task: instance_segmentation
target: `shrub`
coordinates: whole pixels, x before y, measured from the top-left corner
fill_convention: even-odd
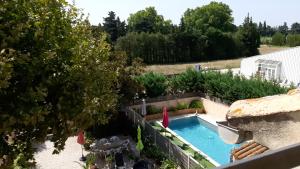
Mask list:
[[[178,110],[188,109],[189,107],[187,103],[178,103],[176,107],[177,111]]]
[[[173,161],[169,159],[166,159],[162,161],[162,166],[161,164],[160,169],[177,169],[178,165]]]
[[[300,34],[289,34],[287,37],[287,45],[291,47],[300,46]]]
[[[231,73],[227,73],[223,74],[219,72],[208,72],[203,74],[205,81],[205,91],[208,95],[216,97],[221,99],[226,102],[231,103],[237,100],[250,98],[254,98],[277,94],[286,93],[287,89],[282,87],[278,84],[274,82],[266,81],[258,78],[254,78],[248,79],[241,77],[237,76],[233,76]]]
[[[189,108],[203,108],[203,104],[201,100],[192,100],[189,106]]]
[[[196,71],[192,69],[188,69],[187,71],[171,78],[170,81],[170,86],[171,88],[174,93],[185,92],[192,92],[203,91],[203,78],[201,73]]]
[[[144,147],[145,147],[142,152],[146,157],[153,159],[157,162],[155,163],[161,164],[161,161],[165,159],[166,159],[167,156],[166,155],[162,150],[151,142],[150,138],[146,137],[141,138],[143,139]]]
[[[140,76],[136,77],[136,80],[142,85],[143,85],[146,90],[148,96],[151,97],[155,97],[160,96],[165,94],[167,87],[167,80],[165,76],[161,74],[151,72]]]
[[[170,83],[164,82],[164,87],[165,91],[160,91],[160,93],[166,93],[167,83],[169,88],[173,88],[172,91],[178,91],[178,89],[183,90],[187,88],[185,91],[200,91],[206,93],[210,96],[216,97],[222,99],[224,102],[231,103],[237,100],[243,99],[263,97],[266,96],[286,93],[288,90],[288,88],[282,87],[276,82],[268,81],[255,77],[248,79],[238,76],[234,76],[230,71],[226,73],[222,73],[215,71],[196,72],[192,70],[188,70],[182,74],[175,76],[179,79],[169,78]],[[179,103],[176,107],[177,110],[185,109],[189,107],[188,105],[183,103]]]
[[[281,46],[285,45],[285,35],[282,34],[278,32],[276,32],[272,37],[272,44],[274,45]]]
[[[88,153],[90,154],[86,155],[86,163],[89,165],[95,164],[96,160],[96,155],[92,153]]]
[[[187,150],[188,149],[188,145],[184,143],[183,143],[181,147],[183,150]]]

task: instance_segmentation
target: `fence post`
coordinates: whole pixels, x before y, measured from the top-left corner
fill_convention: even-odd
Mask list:
[[[170,159],[170,141],[171,143],[170,139],[166,139],[168,140],[168,148],[169,152],[168,150],[169,157]]]
[[[157,134],[156,130],[152,130],[154,131],[154,141],[155,145],[157,145],[156,142],[156,132]]]
[[[135,113],[133,113],[133,117],[134,123],[135,126],[135,120],[136,122],[135,117]]]
[[[190,165],[190,156],[188,154],[188,164],[187,169],[191,168],[189,167]]]

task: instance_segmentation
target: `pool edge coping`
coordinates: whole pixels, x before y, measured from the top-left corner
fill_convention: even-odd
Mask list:
[[[166,128],[165,129],[173,135],[175,136],[181,141],[186,144],[190,147],[195,151],[197,152],[210,162],[217,167],[221,166],[221,164],[220,164],[214,160],[206,154],[197,148],[180,136],[173,131],[168,127]],[[212,123],[202,118],[203,117],[197,116],[200,115],[196,113],[194,114],[184,115],[170,118],[170,120],[180,119],[181,118],[186,117],[190,117],[195,116],[202,119],[203,120],[214,125],[216,124],[216,122]],[[161,122],[163,120],[157,120],[156,122],[161,126],[164,128]]]

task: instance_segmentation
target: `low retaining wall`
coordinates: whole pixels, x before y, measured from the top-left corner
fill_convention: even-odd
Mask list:
[[[175,106],[179,103],[183,103],[190,104],[191,101],[194,100],[201,100],[201,97],[197,96],[195,97],[181,98],[177,98],[175,99],[162,101],[154,102],[148,102],[147,98],[146,101],[146,106],[148,106],[148,105],[157,107],[161,108],[165,106],[168,107],[177,107]],[[137,105],[134,105],[130,107],[132,108],[140,108],[141,104]]]
[[[203,108],[201,109],[194,108],[192,109],[185,109],[172,112],[169,112],[169,117],[179,116],[189,114],[193,114],[197,112],[198,113],[205,113],[204,109]],[[163,115],[162,113],[158,113],[158,114],[147,115],[146,114],[145,119],[148,121],[160,119],[162,119]]]
[[[159,96],[154,98],[146,98],[146,102],[149,103],[153,103],[165,101],[174,100],[181,100],[186,98],[197,97],[205,97],[205,94],[197,92],[193,92],[195,93],[188,93],[172,95],[163,96]],[[134,105],[142,104],[142,101],[140,100],[138,101],[136,101]]]

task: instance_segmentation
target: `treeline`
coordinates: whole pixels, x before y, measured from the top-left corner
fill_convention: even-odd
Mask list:
[[[289,27],[285,21],[284,24],[277,27],[272,27],[266,24],[266,22],[263,23],[259,22],[258,30],[259,30],[260,35],[262,38],[261,42],[264,44],[269,44],[279,46],[288,46],[292,47],[299,46],[300,44],[300,23],[296,22],[294,23]]]
[[[250,56],[258,54],[258,48],[260,44],[260,37],[257,24],[253,22],[249,14],[245,19],[243,24],[239,26],[233,25],[232,11],[227,4],[216,2],[211,2],[210,4],[192,9],[187,9],[183,16],[179,25],[172,24],[171,20],[165,20],[163,16],[158,14],[154,7],[149,7],[130,15],[127,25],[118,18],[114,12],[109,12],[109,16],[105,18],[103,25],[93,26],[95,37],[99,31],[106,31],[109,35],[108,39],[114,46],[114,50],[125,51],[128,57],[128,63],[130,64],[134,58],[140,57],[148,64],[163,64],[185,62],[203,61],[221,59],[227,59],[245,56]]]
[[[291,34],[285,35],[279,32],[276,32],[272,37],[271,43],[272,45],[283,46],[289,46],[291,47],[300,46],[300,34]]]
[[[219,39],[219,42],[223,42],[223,46],[216,47],[215,50],[210,50],[208,45],[206,43],[207,38],[200,35],[195,34],[191,33],[175,33],[166,35],[159,33],[145,33],[129,32],[126,36],[119,38],[115,48],[118,50],[125,50],[129,58],[129,62],[131,62],[132,58],[139,57],[143,59],[145,63],[150,64],[178,63],[183,62],[187,62],[200,61],[221,59],[232,58],[238,56],[239,52],[238,44],[236,44],[233,35],[223,35],[223,37]],[[209,54],[212,57],[208,57]]]
[[[146,90],[148,97],[154,97],[171,94],[190,92],[199,92],[206,93],[210,96],[213,96],[219,98],[228,103],[231,103],[237,100],[243,99],[264,97],[265,96],[287,93],[286,92],[290,89],[282,87],[275,82],[268,81],[258,78],[254,77],[250,79],[245,78],[240,76],[234,76],[230,71],[226,73],[222,73],[214,71],[202,72],[198,72],[192,69],[188,69],[187,71],[175,76],[171,77],[167,77],[161,74],[150,72],[137,77],[136,79]]]

